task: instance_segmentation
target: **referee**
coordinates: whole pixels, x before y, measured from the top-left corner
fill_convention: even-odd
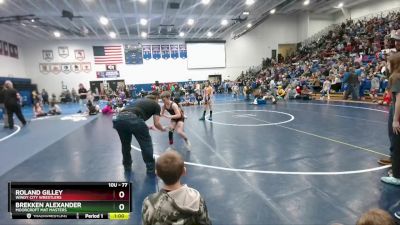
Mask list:
[[[139,144],[141,149],[142,157],[146,165],[148,175],[149,174],[155,174],[155,161],[153,157],[153,151],[152,140],[148,129],[154,129],[153,126],[148,127],[145,122],[153,116],[154,127],[163,132],[167,129],[160,124],[160,116],[161,108],[157,102],[157,96],[153,95],[148,95],[145,99],[141,99],[130,105],[125,107],[116,117],[113,121],[113,126],[117,131],[119,135],[122,146],[123,163],[125,171],[130,171],[132,167],[131,148],[132,135],[135,137]]]

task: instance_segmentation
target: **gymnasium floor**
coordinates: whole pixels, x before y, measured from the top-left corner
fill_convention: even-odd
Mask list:
[[[197,121],[203,110],[196,106],[184,108],[187,118],[185,128],[193,146],[191,152],[186,152],[181,139],[175,135],[176,143],[174,147],[183,154],[187,162],[188,176],[184,178],[184,182],[200,191],[206,201],[213,224],[330,224],[334,223],[353,224],[362,213],[371,208],[378,207],[392,212],[400,208],[400,188],[380,183],[379,178],[385,174],[388,167],[379,167],[375,161],[388,153],[387,122],[387,108],[373,105],[337,103],[326,104],[320,101],[302,102],[280,102],[276,105],[253,106],[241,101],[232,101],[227,97],[220,96],[215,107],[213,121]],[[132,174],[124,174],[121,159],[120,144],[117,133],[113,130],[110,116],[85,117],[74,115],[64,115],[34,121],[10,137],[11,131],[0,130],[0,184],[0,224],[139,224],[141,204],[145,196],[158,190],[162,181],[145,174],[145,167],[136,141],[132,141],[133,169]],[[33,221],[11,220],[7,212],[7,192],[6,185],[8,181],[125,181],[132,181],[134,207],[129,221],[95,221],[37,220]],[[167,133],[151,131],[156,155],[162,152],[168,147]],[[169,122],[163,118],[164,125]]]

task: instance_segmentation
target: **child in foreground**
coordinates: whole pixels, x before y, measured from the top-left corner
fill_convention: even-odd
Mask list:
[[[186,169],[184,166],[184,161],[177,151],[168,150],[156,160],[156,175],[162,179],[165,185],[158,193],[151,194],[144,200],[142,208],[142,224],[146,225],[155,224],[160,224],[167,225],[172,224],[195,225],[211,225],[205,202],[198,191],[185,185],[181,184],[180,180],[182,176],[186,175]]]

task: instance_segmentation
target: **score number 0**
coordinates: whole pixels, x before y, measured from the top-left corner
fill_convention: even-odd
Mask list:
[[[125,196],[125,195],[124,191],[120,191],[118,195],[119,197],[119,198],[123,199]],[[125,206],[123,206],[125,205],[121,203],[120,205],[119,203],[119,210],[122,211],[123,211]]]

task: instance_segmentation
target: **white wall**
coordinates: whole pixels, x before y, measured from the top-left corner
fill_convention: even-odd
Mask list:
[[[378,12],[389,10],[400,7],[400,1],[398,0],[380,0],[378,1],[374,1],[366,3],[350,9],[350,14],[352,18],[359,18],[366,15],[371,14]]]
[[[376,1],[369,1],[369,2],[358,5],[349,9],[347,9],[349,13],[349,16],[354,19],[359,19],[359,18],[384,11],[396,9],[398,10],[400,7],[400,1],[398,0],[378,0]],[[336,23],[340,23],[346,19],[342,12],[339,12],[336,18]]]
[[[308,32],[307,37],[310,37],[319,32],[325,28],[333,24],[334,24],[335,20],[334,22],[333,18],[331,19],[328,18],[326,19],[310,18],[309,21]]]
[[[121,42],[101,42],[79,41],[72,41],[68,42],[62,41],[34,41],[29,43],[29,47],[23,50],[26,56],[26,70],[34,83],[38,84],[39,89],[45,88],[51,93],[60,93],[62,88],[61,81],[70,88],[77,87],[79,83],[83,83],[88,87],[89,81],[100,80],[105,80],[96,78],[96,71],[105,71],[105,65],[94,65],[94,59],[92,46],[103,45],[124,44]],[[144,60],[144,64],[140,65],[135,65],[117,64],[117,68],[120,72],[120,77],[115,79],[124,79],[126,84],[131,84],[152,83],[157,80],[161,82],[173,81],[202,80],[208,79],[208,75],[223,73],[224,69],[207,69],[187,70],[187,59],[170,59],[166,60],[162,59],[157,60],[153,59],[149,60]],[[71,72],[67,74],[61,72],[57,74],[50,73],[46,74],[41,73],[39,67],[39,63],[47,63],[42,56],[42,50],[46,49],[53,50],[54,59],[51,63],[74,62],[78,62],[74,57],[74,50],[79,49],[84,49],[86,58],[81,62],[91,62],[92,69],[89,73],[83,72],[77,73]],[[61,58],[58,54],[58,46],[67,46],[69,49],[69,58]],[[142,44],[163,44],[163,42],[156,42],[150,43],[142,42]],[[164,43],[174,44],[172,41]],[[133,44],[138,42],[130,42]],[[176,42],[177,44],[184,42]]]
[[[246,70],[252,66],[257,66],[261,64],[262,58],[271,57],[271,50],[276,49],[278,52],[278,44],[298,43],[298,35],[297,16],[290,16],[274,15],[258,26],[253,30],[241,37],[235,40],[231,39],[227,41],[227,46],[226,50],[227,56],[227,66],[224,75],[232,79],[236,78],[241,72]]]
[[[300,42],[308,38],[309,20],[309,14],[307,13],[303,13],[299,15],[298,16],[298,38],[299,42]]]
[[[3,29],[0,33],[0,40],[8,42],[18,46],[18,48],[19,58],[17,59],[7,56],[0,55],[0,77],[19,77],[19,78],[23,77],[23,78],[27,77],[27,74],[25,70],[24,57],[23,51],[24,47],[22,43],[23,43],[19,36],[12,32],[10,32],[5,29]]]

